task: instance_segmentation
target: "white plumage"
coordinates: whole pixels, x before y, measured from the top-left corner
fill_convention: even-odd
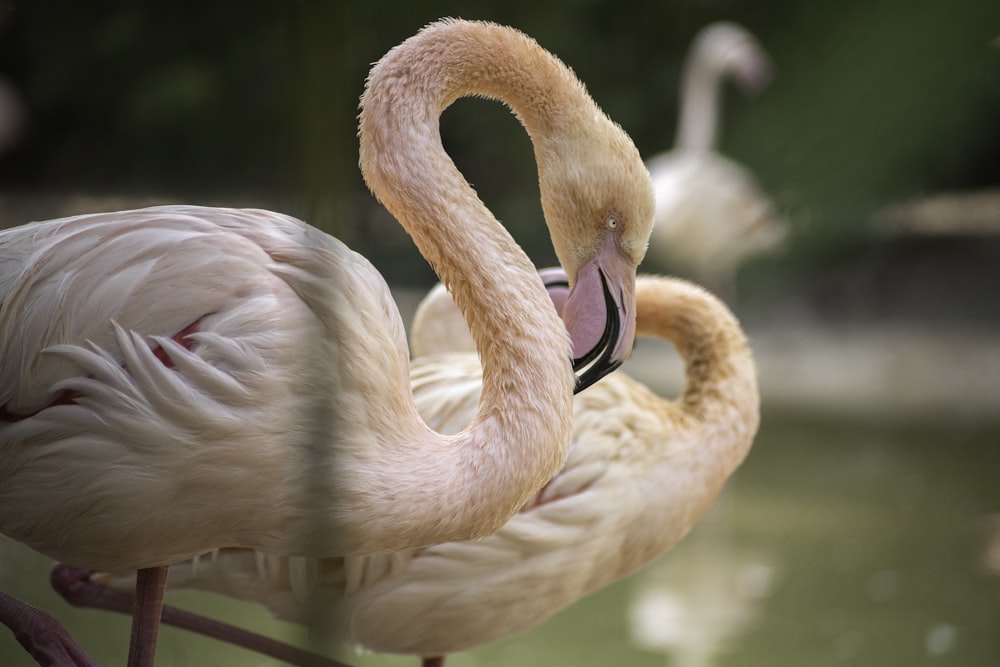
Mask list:
[[[269,212],[176,206],[76,217],[11,229],[0,234],[0,344],[5,362],[0,371],[0,403],[7,419],[0,423],[0,529],[59,561],[94,567],[150,567],[189,557],[210,539],[222,544],[251,542],[268,551],[300,550],[280,521],[294,520],[305,536],[301,499],[293,482],[310,462],[302,449],[315,434],[307,408],[322,394],[332,410],[342,376],[329,354],[330,339],[317,313],[353,291],[386,313],[390,307],[374,268],[338,242],[292,218]],[[348,337],[373,336],[372,348],[396,357],[397,373],[406,371],[402,328],[390,319],[382,326],[347,316],[337,323]],[[255,488],[266,471],[274,494],[264,499]],[[197,322],[197,329],[182,344],[172,336]],[[166,352],[169,364],[154,356],[156,347]]]

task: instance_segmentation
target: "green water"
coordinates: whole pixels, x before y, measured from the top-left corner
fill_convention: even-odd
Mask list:
[[[850,425],[834,421],[771,417],[767,414],[750,456],[707,521],[673,551],[638,574],[592,596],[535,629],[502,642],[448,658],[452,667],[479,665],[597,666],[628,665],[815,667],[842,665],[879,667],[933,665],[981,667],[1000,664],[1000,574],[985,566],[988,516],[1000,514],[1000,429],[984,426]],[[47,589],[48,560],[10,541],[0,543],[0,588],[51,612],[65,623],[95,659],[106,665],[123,665],[128,635],[128,618],[70,608]],[[158,665],[271,665],[270,661],[167,628],[162,632]],[[272,622],[264,610],[187,592],[172,601],[281,638],[302,638],[297,627]],[[34,665],[6,631],[0,630],[0,666]],[[361,666],[417,665],[413,658],[347,655],[340,658]],[[640,642],[633,619],[639,608],[645,609],[645,636]]]

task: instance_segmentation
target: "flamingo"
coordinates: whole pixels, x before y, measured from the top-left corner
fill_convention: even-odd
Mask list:
[[[482,403],[468,428],[453,435],[435,432],[420,418],[409,388],[409,358],[402,321],[383,279],[369,262],[334,239],[292,217],[260,210],[171,206],[80,216],[30,224],[0,234],[0,532],[68,565],[103,570],[139,569],[130,664],[151,664],[166,566],[221,547],[314,557],[373,554],[483,536],[496,531],[563,466],[569,447],[573,391],[596,381],[627,357],[635,332],[634,279],[650,231],[653,203],[647,172],[631,139],[598,108],[568,67],[515,29],[482,22],[446,20],[432,24],[388,52],[372,69],[360,104],[360,165],[368,186],[413,237],[416,246],[455,295],[484,362]],[[441,146],[437,119],[454,100],[470,94],[504,101],[516,113],[534,143],[543,208],[557,254],[574,283],[561,322],[527,256],[471,190]],[[24,639],[29,649],[53,661],[83,662],[62,644]],[[0,619],[9,624],[31,614],[2,597]],[[571,359],[585,371],[575,380]]]
[[[375,651],[422,656],[425,667],[442,664],[445,655],[502,638],[536,625],[577,600],[643,567],[680,541],[711,506],[726,480],[748,453],[759,422],[759,397],[752,354],[738,323],[723,303],[698,286],[679,279],[639,276],[636,287],[638,333],[672,341],[686,362],[687,385],[677,401],[665,400],[619,371],[575,397],[572,446],[566,466],[498,532],[481,540],[453,542],[394,553],[359,557],[314,559],[266,555],[247,550],[220,550],[170,569],[171,588],[197,588],[265,604],[278,618],[308,624],[317,601],[328,603],[332,626],[313,628]],[[430,425],[449,433],[463,428],[474,416],[482,385],[481,363],[474,352],[463,352],[462,337],[454,338],[457,351],[448,353],[436,337],[439,332],[460,332],[464,325],[456,315],[432,333],[421,328],[426,318],[415,318],[412,334],[414,352],[430,352],[413,360],[412,379],[416,404]],[[449,306],[447,291],[433,290],[418,312],[433,312],[446,319]],[[95,584],[127,590],[134,577],[102,573],[90,577]],[[566,277],[549,272],[545,275],[558,305],[565,300]]]
[[[748,92],[758,92],[769,82],[772,68],[769,58],[746,28],[723,21],[708,25],[697,35],[686,59],[681,90],[681,103],[675,148],[647,159],[655,191],[656,207],[652,246],[659,259],[723,294],[731,292],[736,268],[749,257],[776,247],[786,235],[787,223],[780,217],[750,171],[714,151],[718,124],[722,76],[730,76]]]

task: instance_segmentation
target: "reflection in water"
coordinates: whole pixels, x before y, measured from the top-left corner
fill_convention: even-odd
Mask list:
[[[714,657],[758,615],[774,584],[775,570],[769,559],[756,550],[737,546],[731,536],[732,513],[729,506],[732,501],[727,492],[680,546],[637,575],[629,610],[630,628],[634,643],[641,648],[670,656],[668,663],[677,667],[709,667],[716,664]]]
[[[929,655],[937,656],[946,654],[950,652],[954,646],[957,635],[957,627],[948,623],[938,623],[931,627],[928,631],[925,638],[925,646],[926,650]]]

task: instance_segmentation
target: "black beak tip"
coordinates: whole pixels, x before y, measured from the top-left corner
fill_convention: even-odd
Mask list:
[[[574,395],[581,392],[614,371],[622,365],[622,361],[616,361],[608,363],[602,363],[602,360],[587,368],[584,372],[577,376],[574,391]]]

